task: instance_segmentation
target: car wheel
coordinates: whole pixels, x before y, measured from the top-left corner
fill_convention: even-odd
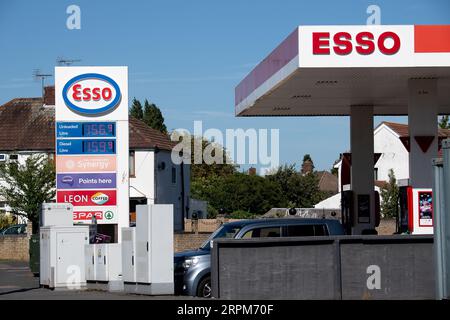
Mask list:
[[[197,292],[197,296],[200,297],[207,298],[211,298],[211,292],[212,294],[211,287],[211,277],[209,276],[207,276],[201,280],[198,287]]]

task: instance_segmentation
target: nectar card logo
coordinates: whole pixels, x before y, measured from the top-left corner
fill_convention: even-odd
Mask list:
[[[56,156],[56,171],[59,173],[65,173],[88,172],[116,172],[116,156]]]
[[[116,173],[81,173],[79,174],[57,174],[57,189],[103,189],[116,188]]]
[[[62,92],[63,98],[67,107],[77,114],[88,116],[99,116],[107,114],[115,110],[121,100],[121,92],[117,83],[112,79],[102,74],[94,73],[88,73],[79,75],[69,80],[65,85]]]
[[[92,190],[76,191],[57,191],[57,203],[71,203],[74,207],[81,206],[116,206],[116,190],[106,190],[96,191]]]

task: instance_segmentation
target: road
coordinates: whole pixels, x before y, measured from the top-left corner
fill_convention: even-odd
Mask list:
[[[28,267],[28,263],[15,261],[4,261],[0,260],[0,300],[64,300],[83,300],[87,299],[98,300],[173,300],[196,299],[192,297],[170,296],[149,296],[121,293],[114,293],[92,290],[51,290],[39,287],[39,278],[33,276]]]

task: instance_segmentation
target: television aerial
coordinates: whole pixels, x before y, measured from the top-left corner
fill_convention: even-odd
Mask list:
[[[67,59],[63,57],[58,57],[56,61],[58,66],[69,66],[73,64],[74,63],[79,62],[82,60],[80,59]]]
[[[42,88],[42,96],[44,96],[44,92],[45,80],[46,78],[54,76],[51,74],[42,72],[40,69],[34,69],[33,72],[33,77],[35,81],[41,80]]]

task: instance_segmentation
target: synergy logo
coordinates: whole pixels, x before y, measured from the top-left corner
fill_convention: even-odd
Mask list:
[[[64,87],[62,93],[64,101],[68,108],[74,112],[86,116],[98,116],[107,114],[113,111],[119,105],[121,98],[121,93],[118,84],[111,78],[101,74],[95,73],[85,73],[87,74],[78,75],[67,82]]]
[[[97,192],[91,196],[91,201],[98,205],[102,205],[106,203],[109,199],[108,195],[105,194],[101,192]]]

